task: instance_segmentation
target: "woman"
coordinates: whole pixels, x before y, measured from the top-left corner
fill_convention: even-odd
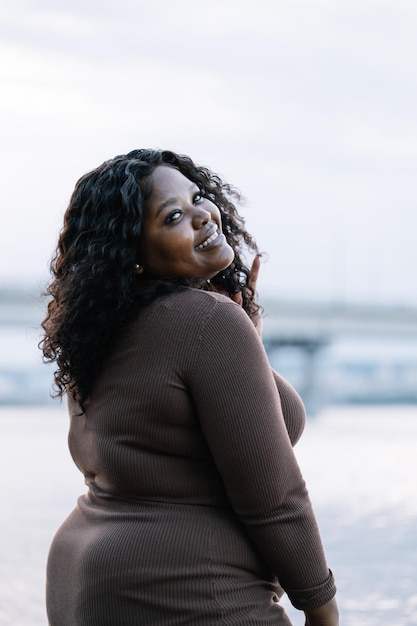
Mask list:
[[[304,611],[308,626],[338,626],[334,581],[327,565],[311,505],[292,448],[303,428],[304,409],[295,391],[270,368],[260,338],[260,317],[254,291],[260,259],[256,257],[251,271],[244,265],[242,250],[258,251],[235,207],[238,193],[206,168],[196,166],[189,158],[166,151],[137,150],[110,160],[80,179],[72,195],[53,262],[43,349],[47,361],[56,361],[57,396],[67,393],[70,416],[69,447],[74,460],[84,476],[89,492],[79,498],[77,506],[58,531],[49,552],[47,580],[47,606],[50,626],[181,625],[290,625],[290,621],[278,602],[283,587],[296,607]]]

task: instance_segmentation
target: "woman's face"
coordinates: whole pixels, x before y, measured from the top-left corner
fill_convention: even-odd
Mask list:
[[[201,278],[207,280],[230,265],[234,257],[234,253],[222,232],[220,210],[204,194],[198,186],[173,167],[162,165],[156,168],[151,176],[151,186],[152,192],[145,204],[142,233],[140,262],[146,272],[156,277],[175,278]]]

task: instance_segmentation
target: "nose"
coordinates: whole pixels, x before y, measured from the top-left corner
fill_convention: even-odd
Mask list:
[[[193,221],[193,225],[196,229],[200,228],[206,224],[211,221],[211,216],[210,212],[205,209],[199,207],[195,207],[194,209],[192,221]]]

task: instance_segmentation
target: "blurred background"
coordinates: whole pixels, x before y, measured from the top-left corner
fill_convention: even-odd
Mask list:
[[[194,160],[213,169],[240,189],[246,200],[241,210],[265,257],[259,282],[260,300],[275,330],[273,362],[304,391],[313,411],[318,402],[417,401],[417,244],[417,174],[417,5],[411,0],[258,0],[213,0],[210,4],[184,0],[149,3],[140,0],[98,1],[3,0],[0,21],[0,97],[2,221],[0,232],[0,284],[1,312],[0,402],[48,402],[48,369],[32,369],[39,363],[36,328],[44,312],[39,297],[48,279],[48,266],[72,189],[80,176],[108,158],[138,147],[160,147],[191,155]],[[288,329],[289,314],[278,318],[289,301],[295,318],[304,317],[301,327]],[[322,327],[319,334],[311,331],[314,316],[339,329],[335,332]],[[313,380],[306,370],[315,371],[316,398],[309,400]],[[373,315],[387,320],[375,330],[369,320]],[[321,312],[305,316],[309,306],[321,306]],[[356,318],[356,324],[341,323],[344,315]],[[279,344],[282,331],[287,338]]]
[[[241,190],[245,199],[241,211],[263,254],[258,296],[265,310],[265,344],[272,364],[296,386],[305,401],[309,417],[305,440],[299,453],[315,494],[327,544],[341,581],[344,624],[358,626],[389,623],[393,626],[417,624],[417,597],[410,581],[417,576],[411,556],[417,554],[415,516],[416,469],[406,464],[417,445],[417,206],[417,4],[412,0],[214,0],[208,3],[188,0],[147,2],[137,0],[2,0],[0,15],[1,226],[0,231],[0,417],[4,486],[8,507],[2,518],[5,580],[0,593],[8,601],[0,611],[0,624],[44,624],[41,592],[44,561],[51,534],[70,509],[81,485],[65,449],[66,417],[50,396],[52,368],[43,364],[37,346],[45,304],[40,296],[49,279],[48,268],[71,192],[78,177],[110,157],[141,147],[172,149],[205,164]],[[36,494],[30,509],[21,490],[22,483]],[[33,600],[23,610],[20,591],[31,588]],[[333,460],[340,482],[327,470],[326,459]],[[396,587],[382,574],[384,570],[395,572]],[[43,485],[45,501],[37,499],[39,481]],[[27,521],[38,521],[29,533]],[[351,600],[352,584],[359,601]]]

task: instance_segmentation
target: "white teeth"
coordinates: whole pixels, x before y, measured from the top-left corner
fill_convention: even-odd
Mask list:
[[[199,245],[194,248],[198,250],[199,250],[203,249],[214,241],[218,236],[218,231],[216,228],[216,231],[202,243]]]

